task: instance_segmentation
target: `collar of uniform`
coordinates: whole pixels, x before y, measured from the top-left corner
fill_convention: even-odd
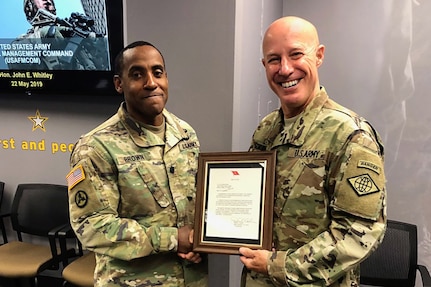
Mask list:
[[[166,124],[165,135],[165,139],[166,143],[161,141],[158,137],[151,133],[147,130],[138,122],[131,117],[125,108],[125,103],[123,102],[120,107],[118,113],[119,116],[130,136],[136,145],[142,147],[146,147],[158,145],[162,145],[173,146],[181,139],[188,139],[188,135],[180,126],[178,122],[174,118],[172,114],[165,109],[163,111],[163,115],[165,118]]]
[[[165,143],[158,137],[144,128],[139,122],[133,119],[127,111],[125,107],[125,103],[123,102],[119,109],[118,114],[123,124],[134,143],[138,146],[142,147],[146,147],[162,145]]]
[[[315,97],[298,117],[289,129],[281,131],[274,140],[273,146],[288,144],[296,146],[301,146],[304,142],[307,135],[310,129],[321,110],[324,104],[327,100],[328,96],[324,87],[322,86],[319,93]],[[284,115],[280,112],[280,124],[283,124]]]
[[[166,121],[166,129],[165,142],[166,146],[165,149],[168,150],[177,144],[179,141],[184,140],[188,140],[190,137],[187,130],[183,129],[180,124],[180,119],[178,118],[174,115],[169,112],[165,109],[163,113],[165,117]]]

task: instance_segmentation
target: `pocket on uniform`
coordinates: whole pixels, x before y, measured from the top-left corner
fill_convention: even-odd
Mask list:
[[[165,194],[162,190],[157,183],[157,182],[151,174],[146,168],[142,166],[138,166],[138,171],[149,190],[152,194],[157,203],[161,206],[159,207],[165,208],[169,206],[171,202],[170,200]]]

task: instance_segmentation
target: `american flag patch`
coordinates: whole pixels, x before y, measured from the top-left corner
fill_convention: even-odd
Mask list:
[[[85,177],[84,171],[82,167],[82,165],[78,165],[70,171],[66,178],[69,190],[73,188],[74,186],[86,178]]]

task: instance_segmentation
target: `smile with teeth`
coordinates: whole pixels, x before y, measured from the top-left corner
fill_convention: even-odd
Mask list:
[[[299,81],[297,80],[292,80],[294,81],[290,81],[282,83],[281,82],[281,86],[284,88],[287,88],[297,85]]]

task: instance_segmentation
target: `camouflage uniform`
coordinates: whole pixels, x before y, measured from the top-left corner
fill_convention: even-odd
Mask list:
[[[97,266],[95,272],[96,286],[139,286],[196,287],[207,286],[207,262],[205,258],[200,264],[195,264],[182,259],[177,255],[177,236],[179,227],[193,224],[194,218],[195,190],[195,179],[199,149],[199,143],[194,129],[188,124],[167,111],[163,111],[166,122],[165,142],[159,137],[145,129],[128,115],[123,103],[117,114],[79,140],[71,155],[71,171],[68,176],[70,213],[72,226],[85,248],[96,252]]]
[[[282,111],[275,111],[265,117],[254,133],[250,150],[277,150],[276,182],[275,191],[273,234],[274,250],[268,260],[269,277],[244,269],[241,286],[253,287],[260,286],[302,286],[315,287],[319,286],[344,287],[359,286],[359,263],[377,247],[383,238],[386,226],[386,198],[383,156],[383,147],[380,137],[372,127],[362,118],[328,98],[323,86],[320,92],[288,128],[284,129],[284,117]]]

